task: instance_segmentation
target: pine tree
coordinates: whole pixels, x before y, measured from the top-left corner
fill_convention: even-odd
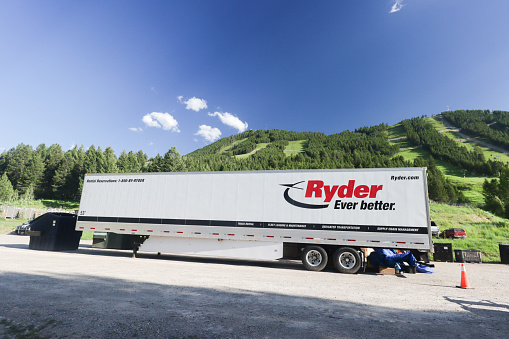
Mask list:
[[[87,151],[86,150],[84,161],[84,172],[87,173],[98,173],[98,167],[99,169],[98,160],[98,155],[94,145],[91,145]]]
[[[129,172],[129,163],[127,154],[125,150],[123,150],[119,157],[117,161],[118,172],[121,173],[125,173]]]
[[[0,202],[4,202],[12,200],[14,198],[15,192],[13,187],[6,174],[4,173],[0,178]]]
[[[430,199],[439,202],[443,202],[448,201],[448,195],[446,190],[444,186],[444,179],[440,170],[436,167],[435,162],[432,156],[430,156],[427,163],[428,171],[428,193]]]
[[[141,152],[135,153],[131,151],[126,154],[125,149],[119,157],[117,163],[119,173],[137,173],[142,172],[142,167],[143,169],[146,159],[146,155]]]
[[[181,155],[178,153],[177,149],[174,145],[169,151],[165,153],[164,157],[162,162],[161,171],[166,172],[179,172],[184,171],[185,167],[185,163],[184,162]]]
[[[32,147],[24,144],[20,144],[15,148],[9,150],[7,157],[7,163],[5,171],[7,175],[15,190],[23,191],[28,187],[23,186],[22,179],[24,179],[24,173],[26,169],[28,163],[32,156],[33,151]]]
[[[77,200],[81,195],[82,187],[85,174],[87,173],[85,167],[86,153],[84,149],[83,145],[78,149],[76,146],[71,152],[74,159],[74,165],[71,172],[70,183],[73,194],[71,200]]]
[[[136,153],[136,154],[138,161],[138,162],[140,166],[140,171],[143,171],[146,166],[146,165],[148,159],[147,155],[142,151],[141,150]]]
[[[158,154],[157,153],[156,157],[152,158],[149,162],[147,169],[148,172],[162,172],[163,158]]]
[[[52,190],[54,198],[63,199],[71,199],[72,194],[71,180],[72,170],[74,166],[74,159],[71,152],[67,151],[61,161],[56,170],[53,179]]]
[[[485,200],[485,204],[484,208],[489,211],[495,214],[500,216],[504,215],[505,209],[504,203],[500,197],[499,189],[499,185],[497,179],[493,179],[489,181],[489,180],[485,179],[483,186],[483,195]]]
[[[43,159],[45,166],[43,177],[40,186],[41,194],[40,192],[41,197],[45,197],[48,198],[52,197],[52,188],[53,180],[56,171],[58,167],[64,156],[61,146],[57,144],[52,144],[50,147],[45,149]]]
[[[24,195],[26,199],[32,199],[36,197],[36,194],[40,193],[41,191],[40,185],[43,180],[45,166],[42,159],[40,154],[37,152],[32,152],[27,163],[24,171],[20,179],[18,187],[18,192]]]
[[[509,168],[507,168],[502,170],[499,179],[492,179],[491,181],[485,180],[483,184],[483,195],[485,199],[485,208],[490,211],[497,215],[507,218],[509,218]]]
[[[101,173],[116,173],[118,172],[117,161],[116,155],[111,147],[107,147],[103,153],[103,161],[101,165],[100,172]]]

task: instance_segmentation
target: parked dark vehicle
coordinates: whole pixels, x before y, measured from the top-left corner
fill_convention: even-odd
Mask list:
[[[29,220],[21,225],[17,226],[15,230],[15,233],[19,235],[27,235],[29,230],[30,224],[33,220]]]
[[[465,238],[467,235],[465,230],[460,228],[451,228],[441,232],[439,236],[443,238]]]
[[[432,236],[438,236],[440,231],[439,232],[439,228],[438,226],[435,222],[435,221],[432,220],[431,223],[431,230]]]

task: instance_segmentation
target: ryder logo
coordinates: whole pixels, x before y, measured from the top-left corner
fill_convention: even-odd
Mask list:
[[[314,205],[316,204],[309,204],[297,201],[289,197],[289,190],[292,188],[303,190],[303,188],[298,187],[294,187],[297,185],[305,181],[301,181],[293,184],[279,184],[282,186],[286,186],[287,188],[284,193],[284,199],[289,203],[300,208],[315,209],[327,208],[329,204]]]
[[[361,199],[365,198],[376,199],[377,193],[383,189],[383,185],[355,185],[355,180],[349,180],[347,185],[326,185],[322,180],[308,180],[303,199],[321,198],[325,204],[314,204],[298,201],[290,197],[289,191],[292,189],[304,190],[304,188],[298,187],[296,186],[306,181],[302,181],[292,184],[281,184],[279,185],[287,187],[284,193],[284,199],[289,203],[297,207],[311,209],[318,209],[327,208],[332,199],[336,196],[339,198],[357,198]],[[341,202],[341,200],[336,200],[334,209],[355,209],[358,203],[356,202]]]

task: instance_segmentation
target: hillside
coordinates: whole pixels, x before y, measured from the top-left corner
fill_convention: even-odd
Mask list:
[[[432,117],[418,117],[405,120],[393,126],[385,124],[327,135],[320,132],[300,132],[277,130],[252,130],[221,139],[182,157],[174,147],[164,154],[150,159],[142,152],[124,152],[117,158],[113,150],[108,147],[104,151],[93,146],[86,150],[82,147],[63,152],[60,145],[46,146],[42,144],[35,149],[31,146],[22,144],[0,154],[0,200],[32,199],[36,198],[68,200],[77,200],[81,193],[82,178],[85,173],[204,171],[346,168],[406,167],[428,167],[428,184],[431,199],[442,202],[483,204],[482,187],[485,179],[497,178],[509,162],[508,149],[504,140],[509,140],[509,113],[498,111],[455,111]]]
[[[224,139],[191,153],[186,157],[192,162],[208,163],[210,170],[321,168],[397,167],[404,166],[428,166],[432,172],[435,165],[443,177],[445,188],[453,193],[444,194],[444,190],[438,189],[441,196],[450,195],[441,201],[483,203],[482,188],[483,182],[497,177],[502,169],[509,165],[509,153],[503,144],[494,145],[489,142],[495,139],[473,137],[465,134],[466,132],[452,124],[447,118],[462,115],[464,111],[448,112],[432,117],[413,118],[392,126],[384,125],[359,128],[353,132],[347,131],[331,135],[324,135],[320,133],[301,133],[275,130],[267,131],[250,131]],[[488,129],[497,127],[497,136],[501,133],[500,129],[509,113],[497,111],[490,116],[492,120],[478,121]],[[219,169],[209,164],[221,162]],[[488,114],[487,111],[467,111]],[[430,157],[433,164],[429,164]]]
[[[449,228],[458,227],[465,229],[467,233],[467,238],[463,239],[451,239],[433,238],[434,243],[452,243],[453,249],[470,250],[482,250],[482,262],[500,262],[500,256],[498,243],[506,244],[509,240],[509,223],[507,219],[501,218],[494,215],[481,209],[468,206],[453,206],[446,204],[430,203],[430,213],[432,218],[439,226],[441,231]]]

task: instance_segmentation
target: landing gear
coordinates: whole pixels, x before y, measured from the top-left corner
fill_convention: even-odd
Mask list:
[[[149,236],[135,235],[131,235],[131,243],[133,251],[133,253],[132,258],[136,258],[136,255],[141,245]]]

